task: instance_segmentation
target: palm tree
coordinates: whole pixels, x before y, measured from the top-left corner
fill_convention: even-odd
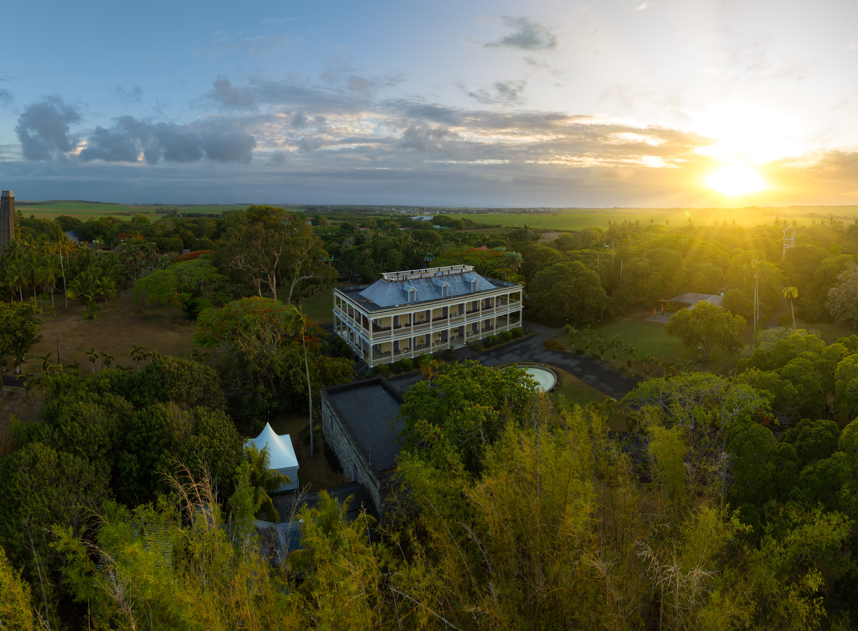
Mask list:
[[[784,289],[783,292],[784,297],[790,300],[794,331],[796,328],[793,301],[798,295],[798,291],[796,287],[791,286]]]
[[[41,270],[39,276],[41,281],[42,289],[47,292],[50,292],[52,305],[55,313],[54,291],[57,281],[56,271],[58,263],[58,259],[53,256],[46,256],[41,259]]]
[[[74,243],[66,235],[62,235],[57,243],[52,245],[50,250],[50,252],[59,256],[60,265],[63,281],[63,286],[65,298],[65,307],[67,310],[68,306],[67,285],[65,271],[65,266],[63,263],[63,257],[68,258],[70,254],[74,251]]]
[[[291,483],[290,479],[276,470],[270,468],[270,458],[267,446],[260,450],[252,442],[244,446],[244,454],[250,469],[250,484],[253,490],[253,503],[256,512],[262,510],[279,523],[280,517],[273,504],[268,492],[278,490],[282,485]]]
[[[23,302],[22,288],[26,282],[26,269],[22,262],[14,260],[11,260],[6,267],[6,279],[10,287],[14,291],[16,288],[19,292],[19,297],[21,302]]]
[[[106,353],[102,353],[102,370],[111,365],[115,359],[115,356],[110,355]]]
[[[92,367],[92,373],[96,372],[95,371],[95,363],[99,357],[99,354],[95,350],[93,346],[90,351],[85,352],[85,354],[89,359],[91,363]]]
[[[652,371],[652,364],[657,360],[648,354],[644,354],[640,359],[642,366],[643,371],[645,374],[648,381],[649,376]]]
[[[604,354],[611,348],[613,344],[613,340],[608,340],[600,338],[597,343],[598,348],[600,356],[600,360],[604,360]]]
[[[630,372],[634,361],[638,358],[638,350],[632,346],[628,346],[626,349],[626,362]]]
[[[98,307],[96,302],[100,298],[106,298],[116,293],[116,287],[112,278],[103,274],[102,270],[97,267],[93,266],[77,276],[69,285],[67,292],[69,296],[85,305],[87,310],[87,318],[95,320],[95,312]]]
[[[305,366],[308,389],[310,432],[310,457],[314,459],[313,421],[312,410],[312,388],[310,378],[306,339],[306,333],[312,326],[312,322],[303,312],[300,307],[293,304],[287,307],[287,329],[291,332],[300,334],[304,348]]]
[[[439,362],[430,354],[422,355],[418,361],[421,374],[430,382],[439,366]]]
[[[140,362],[145,360],[150,354],[145,352],[145,346],[141,345],[132,345],[131,356],[132,360],[136,362],[137,366],[137,371],[139,374],[140,366]]]
[[[610,347],[612,351],[614,367],[616,367],[619,353],[623,349],[623,344],[621,340],[619,335],[615,335],[612,339],[610,343]]]

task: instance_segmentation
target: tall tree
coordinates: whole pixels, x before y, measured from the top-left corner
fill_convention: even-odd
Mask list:
[[[718,346],[725,350],[730,351],[742,346],[741,336],[746,324],[743,317],[731,314],[720,307],[706,301],[702,301],[695,304],[692,308],[681,310],[672,316],[665,328],[665,332],[671,336],[678,337],[685,346],[692,348],[701,346],[703,350],[703,358],[708,359],[710,350],[714,346]]]
[[[854,333],[858,324],[858,265],[851,261],[838,276],[837,284],[829,290],[826,305],[829,311],[838,322],[852,321]]]
[[[289,317],[288,330],[292,333],[300,336],[304,349],[305,368],[306,372],[309,404],[310,436],[310,457],[314,458],[313,424],[312,401],[312,387],[310,378],[309,365],[307,353],[307,341],[306,337],[308,332],[313,326],[312,322],[303,312],[300,308],[294,305],[289,305]]]
[[[256,287],[258,294],[262,296],[262,285],[266,286],[275,300],[279,283],[289,286],[286,304],[291,304],[296,286],[303,281],[314,280],[325,284],[337,276],[321,241],[302,215],[267,206],[252,206],[244,213],[237,213],[229,218],[230,225],[221,241],[221,256],[227,266],[243,272]]]

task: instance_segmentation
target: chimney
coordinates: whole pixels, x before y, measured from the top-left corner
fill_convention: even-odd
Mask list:
[[[15,208],[14,195],[13,191],[2,191],[2,197],[0,197],[0,251],[4,251],[10,241],[15,238]]]

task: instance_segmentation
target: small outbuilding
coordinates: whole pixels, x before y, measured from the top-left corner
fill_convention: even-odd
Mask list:
[[[397,417],[403,401],[401,394],[382,377],[367,380],[323,388],[321,392],[322,422],[324,436],[342,466],[343,472],[351,481],[362,484],[369,495],[369,499],[377,515],[381,516],[384,497],[391,483],[397,457],[400,451],[399,435],[405,423]]]
[[[289,478],[290,482],[281,486],[276,492],[283,492],[296,490],[299,486],[299,479],[298,475],[299,465],[292,443],[290,435],[278,435],[267,422],[265,427],[257,437],[246,441],[244,445],[254,444],[260,451],[267,446],[269,457],[269,466]]]

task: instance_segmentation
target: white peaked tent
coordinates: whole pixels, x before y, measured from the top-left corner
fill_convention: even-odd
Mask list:
[[[267,422],[260,435],[253,439],[248,439],[245,444],[254,443],[259,451],[267,447],[269,456],[270,468],[276,470],[289,478],[290,482],[281,486],[277,491],[289,491],[297,489],[299,485],[298,472],[299,466],[289,434],[281,436],[275,433]]]

